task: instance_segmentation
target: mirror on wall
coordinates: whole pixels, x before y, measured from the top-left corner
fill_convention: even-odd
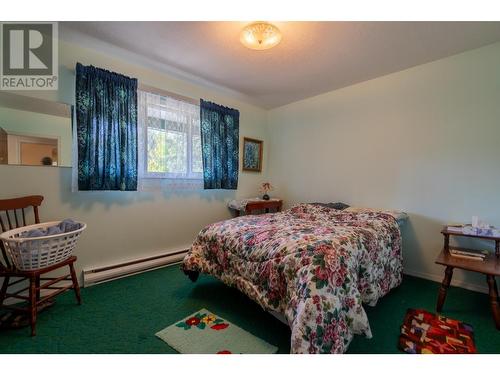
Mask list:
[[[71,166],[72,124],[72,106],[68,104],[50,101],[32,97],[4,92],[0,92],[0,164],[40,166]]]

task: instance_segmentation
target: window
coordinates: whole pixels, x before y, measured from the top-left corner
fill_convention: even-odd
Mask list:
[[[200,109],[198,105],[166,96],[155,94],[148,92],[138,91],[139,115],[139,167],[142,178],[149,179],[159,178],[177,180],[202,180],[203,176],[200,128]]]

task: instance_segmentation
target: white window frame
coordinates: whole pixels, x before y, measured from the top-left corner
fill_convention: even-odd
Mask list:
[[[193,134],[193,127],[190,123],[185,125],[187,132],[179,131],[176,132],[183,134],[186,134],[186,157],[187,169],[185,173],[165,172],[152,172],[148,171],[149,158],[148,141],[148,125],[147,120],[148,116],[147,112],[149,104],[139,103],[139,106],[143,106],[143,116],[139,116],[138,120],[147,122],[138,125],[142,128],[143,136],[139,138],[139,142],[143,143],[142,148],[143,152],[142,153],[143,162],[139,163],[139,167],[143,169],[141,175],[145,179],[160,179],[177,181],[181,180],[188,181],[203,181],[203,171],[195,172],[192,170],[193,166],[193,138],[197,134]],[[168,100],[183,101],[177,98],[153,92],[142,90],[142,94],[140,90],[138,101],[146,95],[153,95],[164,98]],[[186,101],[186,104],[197,107],[199,112],[199,104],[196,104]],[[201,133],[197,135],[200,137],[200,148],[201,146]],[[165,126],[165,132],[169,131]],[[162,120],[167,121],[166,119],[159,118]],[[171,132],[175,132],[176,130],[170,130]],[[168,110],[166,106],[164,110]],[[157,129],[161,131],[163,129]]]

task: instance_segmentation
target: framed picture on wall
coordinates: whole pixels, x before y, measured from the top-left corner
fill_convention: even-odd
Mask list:
[[[243,142],[243,171],[250,171],[261,172],[262,168],[263,142],[263,141],[250,138],[244,137]]]

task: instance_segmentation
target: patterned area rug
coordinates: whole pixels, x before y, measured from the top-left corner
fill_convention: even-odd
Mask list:
[[[276,352],[278,348],[266,342],[222,318],[212,313],[205,309],[203,309],[156,333],[157,336],[180,353],[199,354],[271,354]]]
[[[477,353],[474,341],[474,335],[472,326],[460,321],[433,314],[424,310],[416,309],[408,309],[402,326],[398,345],[399,349],[407,353],[416,354],[466,354]]]

